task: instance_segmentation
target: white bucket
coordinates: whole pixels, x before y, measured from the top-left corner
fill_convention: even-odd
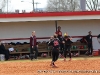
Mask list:
[[[0,54],[0,61],[5,61],[5,55],[4,54]]]

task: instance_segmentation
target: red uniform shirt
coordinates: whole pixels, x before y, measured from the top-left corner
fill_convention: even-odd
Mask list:
[[[30,44],[31,48],[32,46],[36,46],[37,45],[37,41],[36,36],[31,36],[30,39]]]
[[[61,36],[62,36],[62,32],[59,30],[56,32],[55,32],[58,36],[59,34],[59,32],[61,32]]]

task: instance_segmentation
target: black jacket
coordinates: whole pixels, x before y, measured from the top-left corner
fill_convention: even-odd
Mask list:
[[[67,45],[71,45],[73,43],[70,39],[70,36],[66,36],[64,39],[65,43],[65,47]]]
[[[88,43],[92,43],[92,35],[88,35],[87,34],[86,39]]]
[[[67,40],[65,40],[65,45],[71,45],[73,42],[69,39]]]
[[[96,37],[99,38],[100,38],[100,34]]]
[[[64,39],[63,37],[58,35],[58,38],[61,43]]]
[[[60,42],[58,38],[56,38],[50,41],[49,42],[48,44],[52,46],[53,46],[54,49],[58,49],[60,45]],[[57,42],[58,43],[55,42],[56,40]]]
[[[0,54],[5,54],[6,49],[5,48],[3,44],[1,44],[0,47]]]

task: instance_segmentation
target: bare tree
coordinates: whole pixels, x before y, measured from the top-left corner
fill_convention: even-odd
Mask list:
[[[93,11],[97,11],[99,8],[100,4],[99,0],[86,0],[86,5],[88,10]]]
[[[75,11],[80,9],[79,2],[79,0],[48,0],[47,9],[47,11]]]
[[[6,0],[0,0],[0,10],[3,10],[5,8],[6,4]]]
[[[12,12],[13,6],[11,6],[11,0],[0,0],[0,9],[1,13],[5,13]]]

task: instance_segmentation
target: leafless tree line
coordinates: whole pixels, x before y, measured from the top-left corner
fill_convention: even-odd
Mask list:
[[[0,10],[4,9],[6,5],[6,0],[0,0]]]
[[[95,11],[100,10],[100,0],[86,0],[86,5],[89,11],[90,10],[91,11]]]
[[[80,5],[80,0],[48,0],[47,9],[47,11],[80,11],[81,10]],[[99,10],[100,5],[100,1],[99,3],[100,0],[90,0],[86,0],[85,7],[86,5],[86,10],[95,11]]]
[[[62,12],[67,11],[80,11],[81,10],[80,7],[80,0],[47,0],[47,4],[46,11],[51,11],[49,12],[54,11],[52,12],[57,11],[61,12],[62,10]],[[100,10],[100,0],[86,0],[85,6],[86,4],[86,10],[93,11],[95,11]],[[7,5],[7,0],[0,0],[0,10],[3,10]],[[31,0],[33,1],[35,0]]]
[[[48,0],[47,7],[47,11],[72,11],[79,10],[79,5],[78,1],[80,0]]]

